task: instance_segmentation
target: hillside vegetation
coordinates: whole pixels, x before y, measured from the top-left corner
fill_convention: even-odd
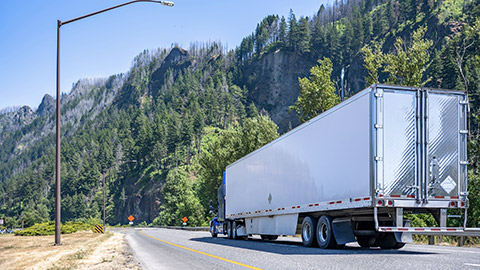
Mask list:
[[[184,216],[189,217],[189,225],[207,224],[209,200],[216,201],[216,191],[226,165],[267,143],[300,123],[296,113],[287,109],[294,104],[299,93],[299,77],[306,77],[319,59],[330,58],[332,65],[332,80],[338,94],[340,73],[343,67],[346,71],[346,97],[366,88],[369,74],[364,66],[363,47],[368,46],[386,54],[394,51],[397,38],[402,38],[407,46],[412,40],[414,31],[426,26],[425,39],[433,42],[426,56],[425,73],[421,80],[427,87],[466,90],[470,100],[470,135],[469,148],[470,170],[470,194],[469,226],[480,226],[480,178],[479,174],[480,138],[480,54],[479,33],[480,1],[401,1],[352,0],[336,2],[333,6],[322,6],[310,17],[297,18],[292,10],[288,18],[272,15],[259,22],[252,34],[245,37],[237,49],[228,51],[219,42],[194,44],[187,50],[176,47],[143,52],[134,59],[131,69],[127,73],[96,80],[80,80],[69,94],[62,95],[62,221],[71,221],[82,218],[100,218],[103,202],[102,177],[106,177],[107,209],[107,224],[127,223],[130,213],[139,221],[164,225],[180,225]],[[55,198],[54,101],[46,95],[36,112],[27,107],[5,110],[0,116],[0,216],[6,216],[8,225],[13,226],[24,220],[27,226],[53,219]],[[381,83],[389,79],[387,70],[380,69],[377,77]]]

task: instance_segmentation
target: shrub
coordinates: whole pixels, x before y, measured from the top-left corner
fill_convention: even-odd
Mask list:
[[[55,235],[55,222],[53,221],[43,223],[37,223],[30,227],[23,230],[15,231],[15,235],[24,236],[50,235]],[[61,225],[61,234],[68,234],[73,233],[79,231],[92,230],[94,226],[81,222],[67,222]]]

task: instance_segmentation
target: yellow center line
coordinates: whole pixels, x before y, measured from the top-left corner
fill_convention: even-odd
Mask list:
[[[163,240],[157,238],[146,234],[142,231],[140,231],[140,233],[146,236],[151,238],[162,242],[173,246],[177,247],[194,252],[204,255],[221,260],[235,264],[241,266],[251,269],[261,270],[261,268],[259,268],[251,266],[241,263],[224,258],[210,254],[200,251],[196,250],[186,247],[176,244]]]

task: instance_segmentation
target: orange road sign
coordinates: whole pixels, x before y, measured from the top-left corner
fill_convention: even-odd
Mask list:
[[[188,219],[189,218],[185,217],[181,220],[186,223],[188,220]]]
[[[135,218],[131,215],[128,217],[128,219],[131,223]]]

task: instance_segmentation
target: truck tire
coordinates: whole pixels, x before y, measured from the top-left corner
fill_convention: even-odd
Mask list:
[[[399,242],[397,242],[392,249],[400,249],[404,247],[405,245],[405,243]]]
[[[302,242],[304,246],[309,247],[315,246],[317,245],[316,236],[317,218],[310,216],[306,216],[308,217],[305,217],[302,223],[302,229],[301,227],[302,237]]]
[[[357,242],[360,246],[360,247],[369,248],[373,246],[375,242],[375,237],[371,236],[359,235],[356,236]]]
[[[210,232],[212,237],[217,237],[217,233],[215,231],[214,222],[212,221],[210,221]]]
[[[237,222],[235,221],[233,221],[232,230],[232,239],[236,240],[240,238],[238,236],[237,233]]]
[[[229,239],[233,239],[233,234],[232,225],[231,221],[226,221],[226,225],[227,237]]]
[[[376,239],[375,243],[376,247],[377,245],[382,249],[398,249],[402,248],[405,244],[406,243],[398,242],[397,241],[394,234],[392,233],[383,233]]]
[[[330,217],[326,216],[321,216],[319,220],[318,221],[316,228],[316,237],[318,244],[319,247],[323,249],[328,249],[335,248],[337,245],[333,232],[332,224],[332,220]]]

